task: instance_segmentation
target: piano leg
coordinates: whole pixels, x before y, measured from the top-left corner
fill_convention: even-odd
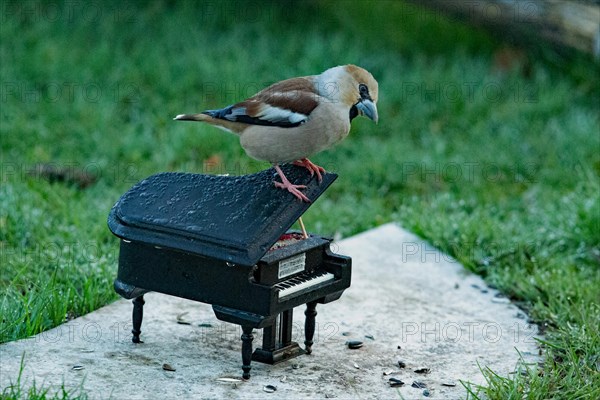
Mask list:
[[[145,302],[142,294],[141,296],[137,297],[133,301],[133,310],[132,317],[133,327],[132,332],[133,336],[132,339],[133,343],[144,343],[140,339],[142,319],[143,319],[143,307]]]
[[[254,338],[252,333],[253,329],[251,326],[242,326],[243,332],[241,336],[242,344],[242,359],[243,363],[242,367],[243,371],[243,379],[249,379],[251,375],[250,376],[252,353],[252,342]]]
[[[293,325],[293,308],[288,310],[284,311],[280,314],[280,324],[279,341],[281,347],[289,346],[292,341],[291,341]]]
[[[305,335],[306,339],[304,343],[305,343],[305,350],[307,354],[312,354],[312,348],[315,329],[315,318],[317,314],[316,308],[317,302],[311,302],[307,303],[307,307],[305,311],[305,317],[306,315],[305,324]]]

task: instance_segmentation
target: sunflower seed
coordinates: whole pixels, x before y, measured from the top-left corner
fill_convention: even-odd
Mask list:
[[[162,369],[166,371],[176,372],[175,371],[177,370],[169,364],[168,363],[164,363],[162,366]]]
[[[362,347],[363,346],[363,342],[361,341],[347,341],[346,344],[347,345],[349,349],[357,349]]]
[[[191,323],[187,321],[184,320],[183,317],[184,316],[188,314],[188,312],[184,312],[177,315],[176,318],[178,324],[187,325],[191,325]]]
[[[414,370],[415,373],[420,374],[427,374],[431,371],[430,370],[429,368],[422,368]]]
[[[83,370],[84,368],[84,366],[82,365],[74,365],[72,368],[72,370],[79,371],[79,370]]]
[[[202,327],[212,327],[214,326],[210,323],[201,323],[197,326]]]
[[[360,366],[356,363],[353,364],[354,368],[359,369],[360,369]]]
[[[365,335],[365,338],[372,340],[376,340],[375,339],[373,335]]]
[[[221,378],[217,378],[216,380],[220,382],[231,383],[239,383],[243,382],[243,380],[236,378],[232,378],[225,377]]]
[[[399,387],[404,385],[405,383],[399,379],[397,378],[390,378],[388,382],[388,384],[392,387]]]
[[[384,370],[383,375],[388,376],[386,375],[390,375],[394,373],[394,370],[392,369],[390,369],[385,371]]]
[[[263,391],[267,392],[268,393],[272,393],[276,391],[278,389],[275,386],[271,385],[267,385],[263,387]]]
[[[442,382],[441,384],[442,386],[451,387],[455,387],[456,385],[456,383],[448,381],[449,382]]]
[[[406,367],[406,363],[404,361],[400,360],[399,359],[398,364],[399,368],[404,368]]]
[[[411,386],[415,388],[419,388],[422,389],[427,387],[428,386],[424,383],[419,381],[413,381],[411,385]]]

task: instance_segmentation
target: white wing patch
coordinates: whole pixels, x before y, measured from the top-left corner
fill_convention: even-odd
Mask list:
[[[301,123],[307,120],[308,116],[304,114],[294,112],[290,110],[272,106],[265,104],[260,113],[256,114],[258,118],[276,123],[280,122],[287,121],[292,124]]]

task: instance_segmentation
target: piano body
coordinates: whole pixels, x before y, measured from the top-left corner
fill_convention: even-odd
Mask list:
[[[153,291],[211,304],[217,319],[242,326],[242,366],[244,379],[250,378],[251,360],[273,364],[312,351],[317,304],[337,300],[351,283],[351,258],[333,253],[330,249],[331,239],[312,234],[307,238],[288,229],[311,205],[297,200],[290,194],[273,186],[274,169],[255,174],[235,177],[179,173],[163,173],[152,176],[135,185],[115,204],[108,218],[109,229],[120,239],[119,269],[114,285],[118,294],[133,301],[133,342],[139,343],[143,316],[144,294]],[[291,181],[307,185],[305,192],[313,202],[338,176],[327,172],[320,184],[302,168],[286,164],[284,171]],[[292,340],[293,308],[305,304],[305,350]],[[253,329],[263,329],[262,346],[253,351]]]

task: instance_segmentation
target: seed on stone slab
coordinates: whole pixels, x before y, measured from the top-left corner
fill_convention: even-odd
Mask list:
[[[429,397],[430,395],[430,391],[428,389],[424,389],[423,391],[423,395],[426,397]]]
[[[347,332],[343,332],[341,333],[342,335],[343,336],[350,336],[351,333],[346,331]]]
[[[353,364],[354,368],[359,369],[360,369],[360,366],[356,363]]]
[[[421,368],[414,370],[415,373],[420,374],[427,374],[431,371],[430,370],[429,368]]]
[[[82,365],[74,365],[72,368],[72,370],[78,371],[79,370],[83,370],[84,368],[84,366]]]
[[[365,335],[365,338],[372,340],[376,340],[375,339],[373,335]]]
[[[278,389],[273,385],[265,385],[262,390],[268,393],[272,393],[276,391]]]
[[[173,372],[177,370],[169,364],[168,363],[164,363],[162,366],[162,369],[166,371],[170,371]]]
[[[400,360],[399,359],[398,364],[399,368],[404,368],[406,367],[406,363],[404,361]]]
[[[284,375],[284,377],[283,375],[280,379],[280,382],[284,383],[285,381],[286,383],[287,378],[288,377]]]
[[[427,387],[428,386],[424,383],[419,381],[413,381],[411,385],[412,387],[422,389]]]
[[[201,323],[197,326],[201,327],[205,327],[210,328],[208,327],[212,327],[214,326],[210,323]]]
[[[383,375],[388,376],[386,375],[390,375],[394,373],[394,370],[392,369],[390,369],[385,371],[384,370]]]
[[[294,369],[299,369],[300,367],[300,365],[298,364],[293,364],[292,367]]]
[[[404,385],[404,382],[397,378],[393,378],[395,377],[391,378],[390,378],[388,382],[391,387],[399,387]]]
[[[188,312],[184,312],[177,315],[176,318],[178,324],[187,325],[191,325],[191,323],[187,321],[186,321],[182,318],[189,313]]]
[[[363,346],[363,342],[361,341],[347,341],[346,344],[347,345],[349,349],[357,349],[362,347]]]
[[[230,383],[240,383],[244,381],[238,378],[232,378],[224,377],[222,378],[217,378],[217,381],[221,382]]]
[[[456,383],[448,381],[449,382],[442,382],[441,384],[442,386],[451,387],[455,387],[456,385]]]

